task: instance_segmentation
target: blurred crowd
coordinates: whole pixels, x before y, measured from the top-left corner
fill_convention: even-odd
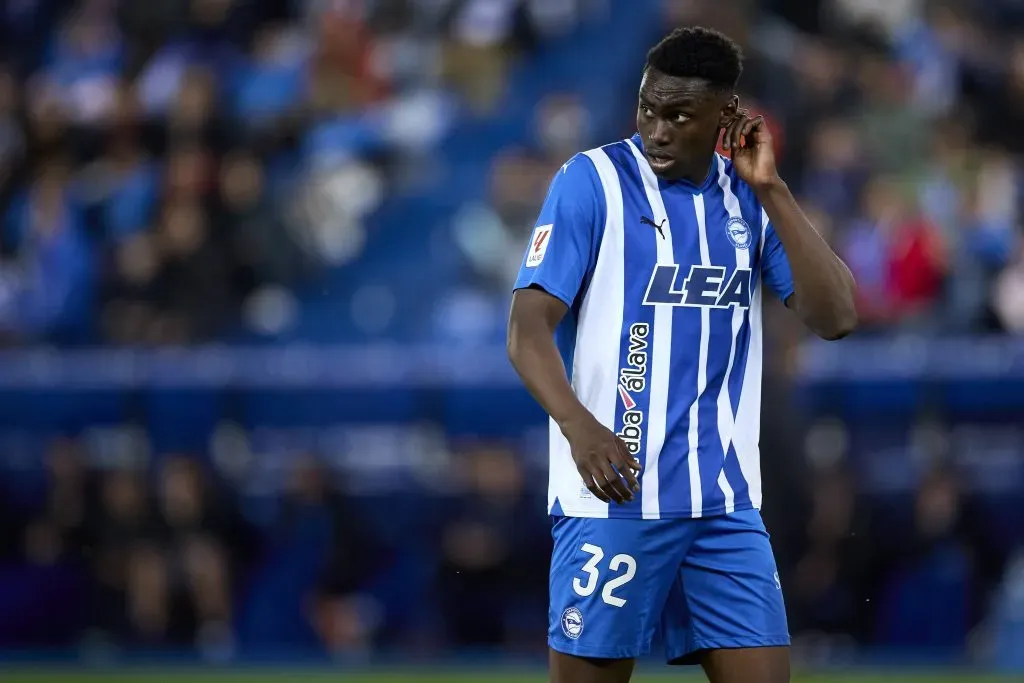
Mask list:
[[[271,332],[294,306],[294,291],[324,267],[339,267],[357,257],[365,241],[364,217],[381,203],[385,181],[398,184],[447,127],[441,84],[462,93],[469,107],[492,106],[509,51],[573,20],[574,2],[560,10],[555,3],[433,1],[173,0],[153,4],[110,0],[29,0],[3,6],[0,71],[0,195],[3,199],[0,272],[0,332],[13,343],[40,340],[62,343],[181,344],[227,336],[240,325]]]
[[[241,657],[360,657],[381,652],[403,655],[476,651],[540,655],[544,647],[550,526],[545,514],[545,474],[508,441],[439,442],[430,485],[393,483],[378,491],[354,468],[338,469],[324,452],[282,451],[274,476],[280,486],[261,491],[245,485],[246,469],[231,448],[214,444],[212,458],[185,452],[150,456],[140,435],[124,431],[116,439],[54,438],[45,448],[43,469],[0,497],[0,646],[13,649],[74,648],[84,653],[191,652],[215,661]],[[940,453],[979,439],[978,433],[953,434],[928,423],[918,424],[920,469],[909,488],[893,483],[908,474],[897,453],[880,454],[881,489],[864,465],[843,459],[840,423],[823,421],[803,435],[774,421],[766,425],[764,442],[766,505],[764,511],[786,596],[791,631],[800,656],[835,662],[867,648],[964,655],[986,662],[1024,575],[1008,566],[1019,549],[1021,515],[1001,511],[1018,493],[990,494],[971,488]]]
[[[592,95],[607,74],[580,73],[573,84],[546,84],[525,137],[477,126],[472,132],[494,140],[480,192],[462,180],[444,151],[463,126],[501,116],[517,67],[606,12],[611,0],[335,0],[187,0],[142,5],[114,0],[31,0],[6,6],[0,78],[0,187],[5,218],[0,243],[0,331],[9,343],[42,340],[70,343],[180,344],[233,335],[236,330],[279,333],[318,287],[340,301],[352,295],[323,284],[323,271],[342,271],[364,259],[379,208],[403,191],[442,176],[459,208],[442,220],[441,242],[451,241],[461,259],[439,276],[463,311],[482,297],[500,309],[551,174],[574,152],[630,134],[637,75],[606,79],[599,111]],[[856,272],[864,329],[963,333],[1023,330],[1019,120],[1024,100],[1024,47],[1017,36],[1022,14],[1013,1],[903,0],[887,3],[810,0],[716,3],[700,0],[654,1],[659,20],[642,31],[647,45],[672,26],[699,22],[720,28],[740,41],[748,57],[741,95],[750,107],[766,115],[776,134],[784,174],[814,220]],[[443,308],[449,300],[441,295],[423,304]],[[621,55],[620,63],[641,62],[639,55]],[[464,158],[467,173],[482,175]]]
[[[500,647],[534,653],[543,642],[549,537],[544,512],[544,486],[531,486],[515,451],[499,444],[470,444],[452,455],[452,473],[442,490],[426,495],[392,493],[387,497],[363,495],[314,453],[290,453],[280,491],[271,499],[243,495],[223,469],[191,454],[173,453],[148,462],[142,450],[129,446],[120,462],[91,467],[93,445],[81,440],[59,437],[47,446],[41,498],[31,506],[16,506],[0,500],[0,572],[5,580],[0,599],[10,607],[13,592],[32,592],[30,576],[44,577],[46,585],[31,611],[0,617],[0,642],[5,648],[74,647],[91,654],[107,651],[193,651],[213,660],[254,654],[262,647],[277,655],[362,655],[379,646],[402,651]],[[386,528],[398,525],[397,536]]]

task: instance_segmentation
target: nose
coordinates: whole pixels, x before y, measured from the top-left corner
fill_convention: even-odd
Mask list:
[[[650,131],[650,141],[657,146],[666,146],[671,142],[670,129],[668,122],[658,119],[654,123]]]

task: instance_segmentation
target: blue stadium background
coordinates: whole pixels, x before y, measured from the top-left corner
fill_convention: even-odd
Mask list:
[[[798,658],[816,664],[886,659],[1024,670],[1024,243],[1020,230],[1024,203],[1024,13],[1014,1],[794,0],[707,2],[700,0],[24,0],[3,5],[0,77],[0,539],[0,649],[11,656],[162,655],[220,661],[481,653],[532,658],[544,651],[547,534],[544,416],[517,384],[504,356],[503,335],[511,282],[548,179],[568,155],[631,133],[635,93],[646,48],[675,25],[704,22],[734,35],[749,56],[742,95],[775,129],[785,178],[859,279],[864,331],[833,346],[810,342],[778,306],[769,313],[763,449],[767,519],[782,569]]]

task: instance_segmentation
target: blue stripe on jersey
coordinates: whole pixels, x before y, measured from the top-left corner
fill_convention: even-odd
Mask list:
[[[668,393],[665,440],[659,464],[659,486],[662,516],[689,516],[691,512],[691,481],[688,458],[689,444],[689,413],[691,404],[696,399],[702,314],[699,308],[678,306],[673,309],[671,370]],[[700,263],[698,232],[693,192],[686,186],[661,182],[661,191],[667,215],[672,226],[673,251],[678,267],[676,289],[680,286],[693,265]]]
[[[701,449],[701,482],[703,494],[703,515],[722,514],[726,509],[726,495],[719,481],[724,466],[725,454],[720,434],[720,420],[718,403],[726,377],[726,373],[733,342],[732,328],[733,312],[731,308],[714,308],[709,310],[708,320],[707,385],[699,400],[698,410],[699,420],[698,436]],[[726,210],[722,188],[716,183],[714,187],[703,193],[707,242],[711,265],[726,267],[721,282],[728,282],[736,270],[736,249],[726,236],[726,225],[730,217]],[[713,170],[717,179],[717,167]]]
[[[618,171],[622,191],[624,226],[624,300],[626,304],[622,322],[619,366],[617,370],[618,399],[616,404],[615,431],[628,446],[632,455],[645,467],[650,403],[651,362],[655,308],[638,304],[643,301],[649,278],[657,263],[657,230],[640,223],[640,216],[652,217],[653,213],[642,184],[636,160],[625,142],[604,149]],[[637,496],[633,501],[609,507],[609,518],[642,518],[642,496]]]

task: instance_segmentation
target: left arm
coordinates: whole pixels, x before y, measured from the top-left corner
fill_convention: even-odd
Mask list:
[[[855,282],[850,270],[813,227],[784,182],[777,176],[775,181],[753,188],[785,250],[793,277],[794,293],[784,301],[786,306],[797,313],[806,326],[823,339],[834,340],[847,336],[857,326],[857,313],[854,302]]]
[[[762,117],[751,119],[740,109],[735,120],[726,128],[723,143],[731,152],[734,166],[738,174],[753,190],[769,219],[775,237],[782,252],[778,256],[787,262],[792,275],[792,294],[785,298],[785,304],[796,313],[809,328],[824,340],[840,339],[853,331],[857,323],[857,314],[854,302],[855,282],[848,268],[812,226],[777,171],[772,145],[772,139]],[[778,261],[769,253],[765,253],[766,261]],[[766,252],[770,248],[766,234]]]

